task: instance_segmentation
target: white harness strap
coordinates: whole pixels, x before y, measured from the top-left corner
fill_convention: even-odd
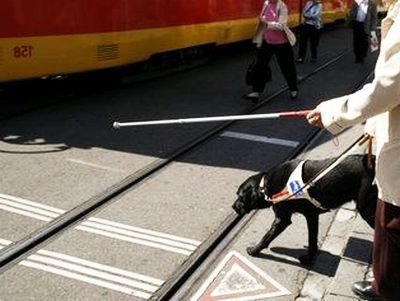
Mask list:
[[[305,199],[311,202],[312,204],[321,209],[326,210],[326,208],[322,207],[320,203],[309,195],[308,190],[309,186],[308,186],[303,182],[302,175],[302,169],[305,161],[301,161],[289,177],[284,189],[280,193],[275,194],[271,197],[268,197],[265,193],[264,188],[265,180],[263,176],[260,182],[260,188],[264,192],[265,200],[271,202],[276,203],[281,201],[288,200]]]

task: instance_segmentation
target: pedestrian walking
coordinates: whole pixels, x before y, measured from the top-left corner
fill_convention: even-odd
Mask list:
[[[377,5],[375,0],[355,0],[352,6],[350,11],[350,15],[351,25],[353,29],[353,48],[356,63],[363,63],[365,58],[367,55],[370,38],[372,39],[371,43],[377,43],[376,27],[377,23]]]
[[[266,0],[264,3],[253,42],[257,45],[258,49],[251,82],[249,83],[252,87],[252,92],[243,97],[253,101],[258,101],[265,88],[266,83],[271,80],[272,77],[269,65],[272,56],[275,55],[277,59],[280,68],[289,87],[291,99],[298,97],[297,76],[292,46],[296,43],[295,34],[287,27],[288,11],[286,4],[281,0]]]
[[[300,27],[299,51],[297,61],[299,63],[303,63],[305,59],[308,45],[308,41],[310,41],[311,55],[311,62],[315,62],[317,59],[317,49],[319,42],[321,33],[322,23],[322,4],[320,0],[310,0],[305,3],[302,13],[303,22]]]
[[[318,126],[323,127],[335,134],[347,127],[358,123],[367,120],[365,131],[376,138],[376,156],[377,160],[376,171],[376,179],[379,191],[377,208],[375,218],[375,227],[373,247],[373,266],[374,280],[357,282],[351,287],[356,294],[367,300],[381,300],[400,301],[400,182],[399,178],[400,164],[400,28],[400,0],[386,0],[384,4],[388,9],[387,17],[382,21],[381,29],[382,39],[380,52],[375,69],[375,77],[372,83],[366,85],[355,93],[323,102],[307,115],[308,123]]]

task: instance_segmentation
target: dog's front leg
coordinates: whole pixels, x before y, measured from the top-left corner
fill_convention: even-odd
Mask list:
[[[290,219],[286,219],[276,218],[275,219],[270,229],[264,236],[259,243],[254,246],[248,247],[246,250],[249,255],[254,256],[258,255],[263,249],[267,248],[272,241],[290,225],[291,223]]]
[[[317,252],[318,248],[318,239],[319,215],[317,214],[309,214],[311,215],[306,215],[307,226],[308,230],[308,241],[309,243],[308,248],[308,252],[307,254],[300,257],[299,260],[302,264],[306,265],[310,265],[312,262]]]

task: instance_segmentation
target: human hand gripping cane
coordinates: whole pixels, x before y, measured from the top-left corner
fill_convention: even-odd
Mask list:
[[[313,109],[315,110],[310,110],[308,114],[306,116],[307,121],[312,125],[322,128],[324,128],[324,126],[322,122],[322,118],[321,113],[319,109]],[[361,143],[365,143],[367,140],[368,142],[368,147],[367,145],[368,153],[368,165],[371,169],[372,167],[372,142],[373,136],[366,133],[362,136],[366,136],[366,140]]]
[[[322,121],[321,112],[317,109],[316,109],[309,111],[309,112],[306,116],[307,122],[308,120],[309,124],[316,126],[320,128],[322,128],[324,127]]]

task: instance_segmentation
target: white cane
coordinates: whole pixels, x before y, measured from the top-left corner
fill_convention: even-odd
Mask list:
[[[304,118],[311,110],[304,110],[302,111],[293,111],[274,113],[259,114],[237,115],[220,116],[191,118],[177,119],[156,120],[150,121],[124,122],[119,122],[115,121],[113,124],[114,128],[118,129],[122,127],[143,126],[158,125],[177,124],[200,123],[210,122],[227,121],[247,120],[264,119],[292,118]]]

